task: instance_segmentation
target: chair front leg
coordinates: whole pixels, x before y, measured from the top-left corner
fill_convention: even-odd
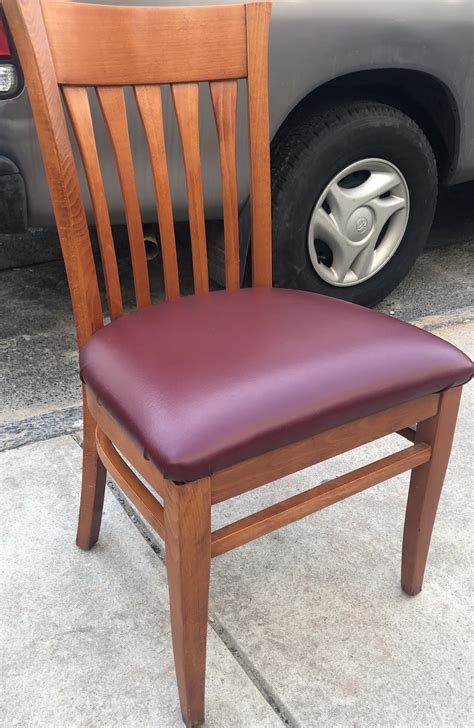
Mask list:
[[[424,442],[432,446],[431,460],[412,471],[409,490],[403,538],[401,584],[406,594],[415,595],[421,591],[430,542],[440,496],[450,455],[461,395],[462,386],[445,391],[441,396],[437,415],[418,424],[415,442]]]
[[[97,541],[99,536],[103,507],[106,478],[106,471],[97,453],[95,432],[96,424],[88,408],[85,390],[83,386],[83,457],[81,497],[76,542],[81,549],[88,550],[92,548]]]
[[[211,550],[211,493],[210,478],[179,486],[167,481],[164,503],[166,559],[169,587],[172,636],[176,673],[183,719],[186,726],[201,726],[204,722],[206,650]]]

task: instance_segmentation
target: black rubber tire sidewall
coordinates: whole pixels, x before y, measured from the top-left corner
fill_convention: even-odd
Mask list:
[[[320,118],[307,120],[294,131],[287,143],[280,145],[281,165],[278,158],[272,160],[273,172],[273,213],[274,285],[318,292],[365,305],[374,305],[385,297],[406,275],[414,263],[428,236],[434,213],[437,194],[437,176],[435,159],[429,143],[420,128],[405,114],[383,104],[373,103],[355,103],[332,111]],[[396,252],[383,269],[366,281],[355,286],[345,287],[332,286],[319,277],[312,266],[308,250],[307,234],[309,222],[315,203],[328,183],[345,167],[364,158],[379,158],[392,162],[402,173],[408,186],[410,197],[410,213],[405,234]]]

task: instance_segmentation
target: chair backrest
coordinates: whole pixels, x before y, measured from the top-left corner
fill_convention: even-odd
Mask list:
[[[170,85],[183,154],[187,192],[195,293],[208,291],[208,268],[199,139],[199,83],[209,82],[217,132],[221,169],[227,288],[239,287],[239,249],[236,140],[237,79],[246,79],[249,132],[253,286],[271,286],[271,225],[267,61],[271,2],[234,5],[186,7],[138,7],[97,5],[55,0],[4,0],[3,4],[23,68],[40,143],[70,287],[79,346],[104,324],[99,287],[81,192],[64,110],[66,105],[84,168],[96,222],[110,316],[114,319],[123,313],[122,294],[105,190],[94,133],[88,88],[95,89],[115,158],[127,224],[137,305],[142,308],[150,303],[150,284],[127,118],[124,88],[131,85],[144,129],[154,181],[167,299],[180,296],[180,290],[163,122],[161,85]]]

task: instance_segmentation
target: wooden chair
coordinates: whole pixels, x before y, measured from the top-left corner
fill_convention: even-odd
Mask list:
[[[412,468],[403,542],[402,587],[409,595],[420,592],[437,505],[451,448],[462,385],[472,376],[472,362],[457,349],[425,332],[372,311],[310,293],[272,289],[267,50],[271,3],[175,8],[101,6],[48,0],[4,0],[4,6],[22,64],[42,151],[69,282],[80,350],[84,398],[83,478],[77,544],[87,550],[98,540],[107,471],[165,542],[175,663],[183,719],[187,725],[200,725],[204,719],[204,686],[210,564],[214,557]],[[210,506],[383,436],[397,431],[413,444],[400,451],[212,532]],[[220,154],[224,216],[227,291],[209,293],[199,141],[199,82],[209,81]],[[150,289],[124,97],[124,86],[132,86],[146,136],[156,192],[167,302],[150,305]],[[124,317],[120,284],[87,87],[95,89],[114,152],[126,214],[138,311]],[[170,84],[182,145],[188,196],[195,295],[181,299],[162,117],[161,84]],[[240,290],[236,156],[237,79],[247,80],[252,224],[252,289]],[[104,326],[98,281],[62,102],[66,105],[81,156],[96,219],[111,324]]]

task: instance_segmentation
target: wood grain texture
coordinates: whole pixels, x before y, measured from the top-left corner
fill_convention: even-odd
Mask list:
[[[97,451],[102,462],[112,477],[127,497],[159,535],[164,539],[164,522],[163,507],[139,479],[123,459],[107,436],[97,427],[96,436]]]
[[[201,167],[199,133],[199,85],[195,83],[173,84],[171,88],[182,148],[188,200],[189,223],[191,238],[194,286],[195,293],[208,292],[209,288],[205,222]]]
[[[438,407],[439,395],[430,395],[326,431],[317,435],[248,460],[216,473],[212,477],[212,502],[217,503],[318,463],[401,429],[409,424],[435,415]]]
[[[271,210],[269,109],[268,102],[268,43],[271,3],[261,2],[246,5],[248,85],[248,106],[249,128],[251,215],[252,286],[272,287],[272,237]]]
[[[83,384],[82,390],[83,398],[83,449],[81,495],[76,539],[76,543],[82,550],[89,550],[94,546],[99,537],[103,509],[106,479],[106,471],[97,451],[95,434],[96,426],[95,422],[87,404],[85,388]]]
[[[89,102],[86,87],[63,87],[63,94],[81,155],[88,185],[95,218],[110,317],[114,319],[120,317],[123,312],[122,296],[115,249],[112,233],[106,197],[95,140],[94,132]]]
[[[169,301],[180,296],[178,267],[172,207],[164,133],[161,90],[159,86],[136,86],[134,90],[138,108],[145,132],[147,142],[154,181],[160,233],[166,297]]]
[[[432,449],[432,455],[430,461],[414,469],[411,477],[404,528],[402,555],[402,567],[401,582],[403,590],[410,595],[415,595],[421,591],[434,522],[448,464],[454,435],[462,389],[462,387],[457,387],[441,393],[438,414],[418,424],[414,441],[428,443]]]
[[[57,79],[60,84],[95,86],[103,85],[165,84],[169,83],[246,77],[247,71],[244,5],[226,5],[211,7],[138,7],[95,5],[43,0],[42,8]]]
[[[210,483],[208,478],[185,485],[176,485],[168,483],[165,498],[165,531],[166,559],[169,587],[173,646],[179,694],[183,719],[186,725],[202,725],[204,720],[205,671],[211,548],[211,516]]]
[[[295,521],[393,477],[429,461],[431,452],[431,447],[422,442],[410,447],[296,495],[222,528],[212,533],[211,556],[216,556],[276,530]]]
[[[416,427],[407,426],[396,433],[412,442],[415,442],[416,432]]]
[[[148,460],[142,446],[127,433],[121,426],[107,411],[99,402],[92,391],[86,386],[87,405],[93,417],[95,422],[123,455],[144,478],[151,487],[162,497],[164,497],[166,482],[162,475],[149,459]]]
[[[145,307],[151,303],[148,270],[139,202],[137,193],[134,168],[129,136],[125,101],[123,88],[111,86],[103,87],[97,86],[96,91],[113,150],[124,204],[126,221],[131,254],[136,302],[138,307]]]
[[[85,213],[77,174],[59,90],[38,0],[7,0],[3,5],[20,59],[27,87],[39,140],[64,260],[71,295],[78,342],[80,347],[98,329],[103,325],[103,319],[96,271]]]
[[[237,81],[231,81],[210,82],[210,90],[216,124],[219,147],[220,164],[222,185],[225,247],[225,263],[226,289],[237,289],[240,285],[239,223],[236,150]]]

